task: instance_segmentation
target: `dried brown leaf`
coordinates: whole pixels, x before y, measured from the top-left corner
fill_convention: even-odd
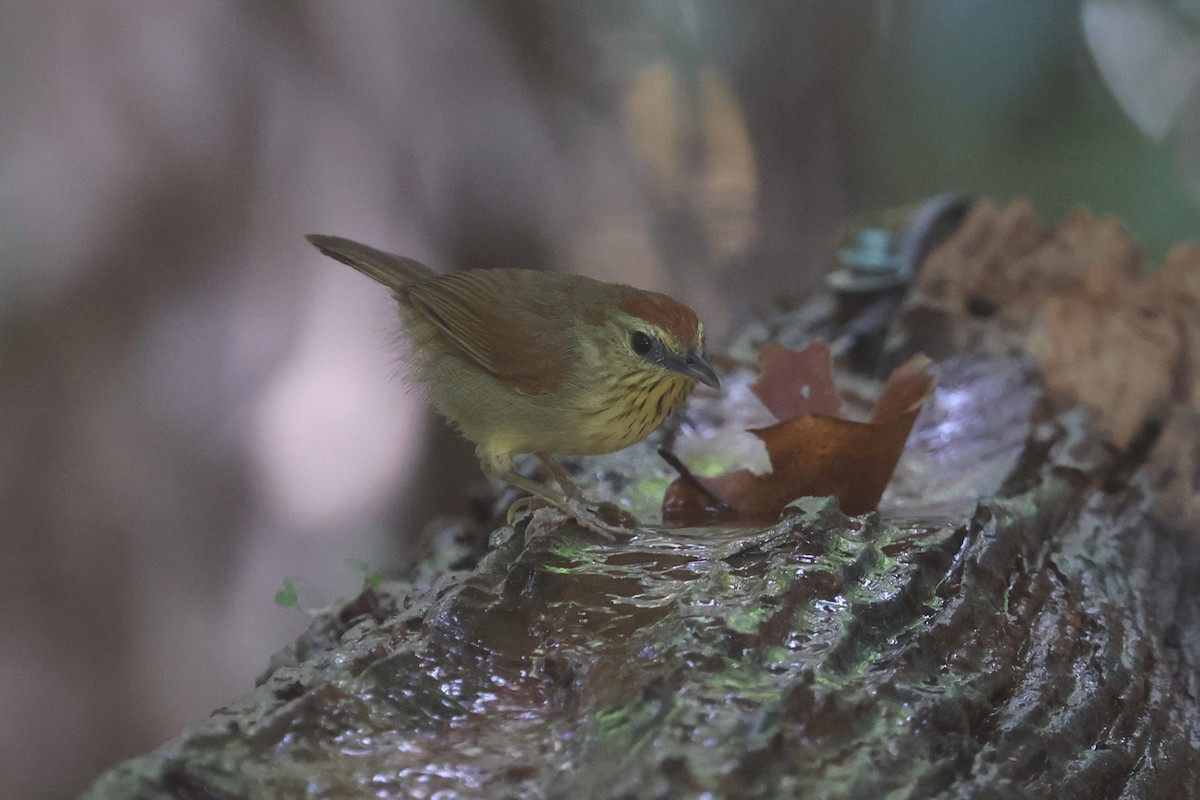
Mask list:
[[[669,486],[663,505],[663,518],[668,525],[691,526],[706,524],[766,524],[774,521],[789,502],[801,496],[836,496],[846,514],[862,514],[874,509],[891,477],[920,408],[937,379],[928,371],[931,361],[920,354],[893,371],[885,385],[869,422],[857,422],[822,414],[803,414],[752,432],[765,443],[772,465],[772,473],[757,476],[744,469],[713,478],[678,479]],[[707,492],[694,486],[698,481]]]
[[[760,377],[751,388],[779,421],[807,414],[835,415],[841,406],[832,377],[832,357],[828,345],[820,341],[814,341],[802,351],[794,351],[774,342],[768,343],[759,352]]]

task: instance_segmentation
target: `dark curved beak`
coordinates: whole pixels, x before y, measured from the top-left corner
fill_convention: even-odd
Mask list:
[[[692,349],[682,355],[670,354],[660,362],[662,366],[716,389],[720,388],[718,376],[709,363]]]

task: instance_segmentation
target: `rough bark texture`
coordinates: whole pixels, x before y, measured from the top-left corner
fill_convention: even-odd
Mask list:
[[[324,615],[256,690],[150,755],[126,763],[96,781],[89,798],[447,797],[1200,798],[1200,546],[1200,406],[1196,398],[1200,249],[1179,249],[1162,271],[1145,278],[1136,247],[1115,223],[1077,215],[1048,235],[1027,205],[998,209],[984,202],[932,257],[890,332],[884,362],[923,348],[940,359],[940,387],[920,419],[879,513],[850,518],[828,499],[798,499],[774,526],[753,529],[635,530],[613,543],[540,511],[496,532],[485,556],[458,541],[406,583],[387,583]],[[757,339],[835,334],[830,304],[818,302],[763,326]],[[597,493],[614,492],[612,470],[602,461],[581,477]],[[706,399],[691,410],[695,421],[720,418],[724,400]]]

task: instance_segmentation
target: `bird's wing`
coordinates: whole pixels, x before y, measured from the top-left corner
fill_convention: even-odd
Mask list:
[[[577,359],[572,322],[572,308],[563,306],[568,299],[561,291],[553,291],[563,277],[522,270],[495,269],[454,272],[416,283],[405,290],[404,295],[410,306],[433,322],[465,355],[516,391],[529,395],[543,395],[560,386]]]

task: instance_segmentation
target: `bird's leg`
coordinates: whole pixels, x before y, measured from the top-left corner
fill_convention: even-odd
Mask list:
[[[558,462],[545,453],[536,453],[536,457],[549,475],[560,487],[566,496],[581,502],[586,502],[582,492]]]
[[[564,491],[558,492],[517,472],[510,459],[479,454],[480,459],[485,473],[490,478],[506,482],[559,509],[584,527],[611,539],[617,527],[605,523],[588,508],[588,503],[583,494],[557,463],[544,454],[536,455]],[[520,510],[522,500],[518,500],[509,509],[509,521],[511,525],[515,510]]]
[[[506,482],[557,508],[565,508],[569,499],[568,495],[556,491],[542,483],[529,478],[510,468],[489,473],[489,477]]]
[[[521,474],[516,469],[510,457],[496,456],[483,452],[480,448],[477,452],[484,473],[490,479],[508,483],[526,492],[534,498],[539,499],[556,508],[566,509],[568,500],[566,495]],[[509,512],[509,522],[511,523],[513,512],[518,506],[514,503]]]
[[[606,534],[611,530],[637,526],[638,522],[634,517],[613,504],[604,502],[597,503],[589,500],[554,458],[544,453],[535,453],[543,467],[558,484],[567,497],[569,507],[560,506],[586,527]],[[610,516],[621,520],[620,526],[604,522],[592,509],[598,506],[604,508]]]

